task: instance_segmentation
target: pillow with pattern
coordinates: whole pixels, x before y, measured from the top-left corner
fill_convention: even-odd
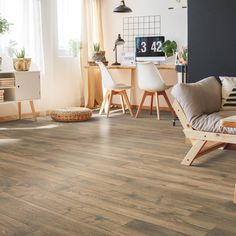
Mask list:
[[[222,110],[235,110],[236,112],[236,77],[228,77],[224,76],[220,77],[220,78],[222,85]]]

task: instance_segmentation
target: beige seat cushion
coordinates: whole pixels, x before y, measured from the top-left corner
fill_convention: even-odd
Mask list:
[[[192,128],[193,128],[196,130],[208,132],[219,133],[232,134],[236,134],[236,129],[234,128],[229,128],[221,127],[221,119],[231,116],[236,115],[236,111],[220,111],[220,112],[209,114],[210,115],[204,114],[202,115],[193,119],[192,118],[191,124]]]
[[[69,107],[71,108],[56,109],[51,111],[50,114],[52,119],[56,121],[65,122],[72,122],[85,121],[90,119],[92,115],[92,111],[90,109],[82,107]]]

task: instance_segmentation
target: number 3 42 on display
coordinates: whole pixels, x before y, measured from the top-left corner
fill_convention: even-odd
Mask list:
[[[159,53],[163,51],[162,48],[162,42],[160,41],[153,41],[150,46],[149,44],[148,46],[147,42],[144,41],[140,43],[140,48],[139,53],[145,53],[149,51],[153,52],[154,53]]]

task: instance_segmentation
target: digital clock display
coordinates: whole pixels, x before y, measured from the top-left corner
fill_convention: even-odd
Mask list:
[[[135,41],[136,49],[136,57],[165,57],[165,53],[163,51],[163,44],[165,40],[165,37],[163,36],[154,36],[150,37],[136,37]]]

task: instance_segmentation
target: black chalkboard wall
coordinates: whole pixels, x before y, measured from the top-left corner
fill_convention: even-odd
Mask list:
[[[211,75],[219,76],[221,75],[236,76],[236,0],[188,0],[188,36],[189,58],[189,82],[195,82]]]

